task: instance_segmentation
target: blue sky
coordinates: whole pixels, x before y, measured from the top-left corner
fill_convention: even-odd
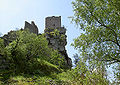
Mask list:
[[[50,16],[61,16],[62,18],[62,26],[64,25],[67,29],[67,42],[68,42],[66,47],[69,57],[71,57],[72,59],[73,54],[74,54],[78,51],[75,51],[73,47],[70,46],[70,45],[73,41],[73,39],[79,35],[80,35],[80,30],[78,29],[76,29],[75,24],[71,24],[71,20],[67,17],[72,16],[73,16],[72,6],[71,2],[74,0],[0,0],[0,32],[4,34],[5,34],[11,30],[15,30],[15,28],[22,28],[24,27],[24,23],[25,21],[32,22],[30,21],[35,21],[36,25],[38,26],[40,34],[41,33],[43,33],[45,26],[44,28],[45,17]]]

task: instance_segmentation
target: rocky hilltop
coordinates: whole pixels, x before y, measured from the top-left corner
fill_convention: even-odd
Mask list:
[[[66,37],[67,39],[66,33],[66,29],[65,27],[61,27],[61,16],[54,16],[50,17],[46,17],[45,22],[45,31],[44,29],[46,39],[48,40],[48,44],[50,48],[52,48],[56,50],[58,50],[59,53],[63,56],[64,56],[67,67],[71,68],[72,66],[72,62],[70,58],[69,58],[66,50],[65,47],[67,44],[67,42]],[[25,20],[25,24],[24,29],[20,29],[23,30],[29,29],[30,32],[35,34],[38,35],[39,33],[39,31],[37,25],[35,25],[34,21],[30,21],[32,22],[30,23],[26,21]],[[4,43],[6,47],[10,42],[12,42],[14,39],[15,41],[16,35],[12,35],[12,36],[10,35],[16,31],[11,31],[9,32],[1,38],[3,38],[5,42]]]

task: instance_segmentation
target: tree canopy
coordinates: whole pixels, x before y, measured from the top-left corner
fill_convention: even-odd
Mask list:
[[[74,16],[72,19],[77,25],[78,27],[84,31],[79,37],[74,40],[74,42],[73,46],[80,51],[81,55],[83,58],[95,63],[101,62],[106,64],[107,65],[114,64],[115,62],[118,66],[119,68],[120,64],[120,1],[118,0],[77,0],[73,2],[72,1],[73,6]]]
[[[12,41],[6,46],[4,46],[5,42],[7,42],[0,38],[0,57],[2,57],[9,63],[7,70],[15,71],[15,73],[35,73],[36,70],[39,73],[37,70],[49,73],[51,71],[47,71],[51,69],[46,69],[46,67],[50,65],[51,68],[56,71],[58,68],[62,69],[60,68],[64,69],[65,67],[64,57],[59,53],[58,52],[58,51],[48,47],[48,43],[44,35],[45,34],[39,35],[38,35],[28,32],[30,31],[26,31],[18,30],[20,31],[16,31],[9,33],[9,35],[10,39],[8,39]],[[56,68],[53,67],[57,66],[56,67]],[[14,36],[15,34],[15,38]]]

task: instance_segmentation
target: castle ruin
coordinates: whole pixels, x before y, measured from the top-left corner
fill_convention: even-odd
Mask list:
[[[71,66],[70,67],[72,66],[72,62],[70,58],[69,58],[66,50],[65,47],[67,44],[67,42],[66,37],[67,39],[66,32],[66,28],[65,27],[61,27],[61,16],[53,16],[49,17],[46,17],[45,20],[45,28],[44,33],[45,31],[46,38],[48,41],[48,43],[49,47],[54,48],[52,49],[58,50],[59,53],[63,56],[64,56],[67,66]],[[38,28],[32,20],[31,24],[26,21],[25,20],[25,24],[24,29],[30,29],[28,30],[32,33],[34,33],[38,35]],[[58,35],[52,35],[53,32],[54,34],[55,30],[59,31],[58,32]]]
[[[66,33],[66,29],[65,27],[61,27],[61,16],[54,16],[50,17],[46,17],[45,20],[45,31],[44,29],[46,39],[48,40],[48,46],[56,50],[58,50],[59,53],[63,56],[64,56],[65,62],[66,62],[66,66],[70,68],[72,67],[72,62],[70,58],[69,58],[66,50],[65,47],[67,44],[67,42],[66,37],[67,39]],[[26,20],[25,23],[24,29],[21,30],[26,30],[27,28],[30,32],[38,35],[39,34],[38,32],[38,28],[35,24],[33,20],[30,25],[29,21],[28,23]],[[15,35],[11,38],[10,35],[16,31],[11,31],[9,32],[1,38],[4,39],[5,43],[4,41],[5,46],[9,45],[10,42],[12,42],[12,40],[16,40],[13,38],[16,38]],[[1,59],[0,64],[5,61],[2,59],[1,58],[2,58],[0,54],[0,61]],[[56,30],[57,32],[58,33],[53,35],[52,33],[55,33]],[[2,68],[1,65],[0,68]]]

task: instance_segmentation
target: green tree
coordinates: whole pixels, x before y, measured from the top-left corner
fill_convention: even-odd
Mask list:
[[[63,67],[63,56],[58,53],[58,51],[52,50],[54,49],[48,47],[48,43],[45,37],[43,36],[45,35],[38,35],[31,33],[28,31],[17,31],[10,35],[13,36],[11,35],[16,35],[16,38],[9,43],[9,45],[5,47],[6,52],[5,53],[7,54],[3,55],[9,60],[10,64],[9,68],[15,71],[18,71],[18,73],[21,72],[34,73],[35,70],[40,70],[42,69],[43,71],[42,66],[44,69],[44,63],[47,64],[52,63],[50,62],[55,61],[51,64],[57,65],[59,67]],[[45,63],[48,62],[50,63]],[[55,63],[56,62],[58,63]],[[45,68],[46,70],[46,67]]]
[[[116,63],[116,64],[120,65],[120,1],[118,0],[77,0],[73,2],[72,1],[74,12],[74,16],[72,19],[78,26],[79,27],[84,31],[79,37],[74,40],[74,42],[73,46],[78,49],[81,53],[81,56],[85,57],[83,58],[88,60],[90,61],[89,65],[92,61],[92,65],[94,65],[93,62],[96,63],[95,66],[98,62],[102,63],[101,62],[106,64],[109,65]],[[117,74],[119,74],[118,72]]]
[[[5,48],[4,44],[4,40],[0,38],[0,54],[3,55],[4,51],[4,46]]]
[[[75,67],[76,67],[78,63],[80,60],[80,59],[77,53],[73,55]]]
[[[66,84],[67,83],[69,85],[108,85],[108,83],[109,83],[107,79],[103,78],[102,73],[103,72],[99,71],[94,72],[89,69],[88,68],[86,64],[86,61],[82,58],[79,57],[79,61],[77,62],[76,67],[71,70],[69,70],[66,72],[64,72],[60,74],[58,74],[58,78],[62,81],[66,81],[62,84]]]

